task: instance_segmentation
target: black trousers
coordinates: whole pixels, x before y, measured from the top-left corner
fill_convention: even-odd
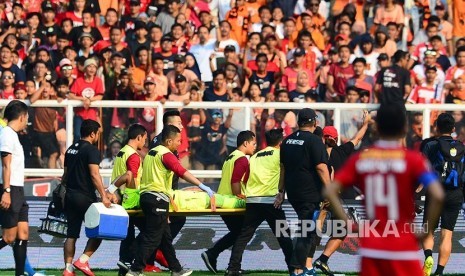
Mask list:
[[[162,251],[168,263],[170,271],[179,272],[182,268],[177,258],[176,257],[174,248],[172,244],[173,239],[171,235],[168,223],[168,218],[169,202],[164,201],[163,199],[151,194],[145,193],[140,196],[140,205],[145,217],[145,228],[143,232],[142,230],[137,238],[138,244],[135,259],[131,267],[131,270],[136,271],[142,271],[145,267],[147,260],[157,248]]]
[[[129,219],[128,229],[126,238],[121,242],[119,252],[119,261],[126,263],[132,263],[136,252],[136,245],[137,247],[135,232],[135,227],[137,227],[140,231],[144,231],[145,227],[145,217],[140,217],[130,216]]]
[[[239,271],[241,268],[241,262],[243,253],[248,243],[252,238],[256,230],[261,223],[266,220],[273,233],[276,237],[284,254],[286,263],[289,267],[293,249],[292,241],[290,237],[290,232],[288,226],[284,233],[280,233],[280,237],[277,236],[276,225],[277,227],[277,220],[286,221],[286,217],[284,211],[281,209],[276,209],[273,204],[251,203],[247,203],[246,207],[246,211],[242,228],[240,233],[233,247],[228,268],[229,271]]]
[[[181,230],[183,226],[184,226],[186,221],[186,217],[184,216],[171,216],[169,217],[170,223],[169,222],[170,232],[173,239],[174,240]],[[147,264],[152,265],[156,264],[155,263],[156,256],[157,250],[156,250],[147,261]]]
[[[240,233],[244,220],[244,216],[240,215],[241,216],[221,216],[227,227],[230,232],[217,241],[213,247],[207,250],[208,254],[214,258],[218,258],[219,254],[234,245],[235,242]]]
[[[296,241],[293,253],[290,264],[291,267],[298,269],[304,269],[305,267],[307,257],[313,257],[313,255],[309,254],[312,245],[316,242],[317,236],[315,229],[308,233],[302,233],[302,235],[296,239]],[[297,215],[299,220],[303,223],[309,222],[313,219],[313,215],[315,210],[319,209],[319,202],[293,201],[289,200]]]

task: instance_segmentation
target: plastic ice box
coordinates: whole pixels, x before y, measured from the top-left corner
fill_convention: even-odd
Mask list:
[[[114,240],[122,240],[126,238],[128,225],[129,221],[129,217],[125,209],[121,205],[112,204],[110,208],[106,208],[102,203],[93,203],[89,208],[85,214],[85,233],[88,238],[96,238]]]

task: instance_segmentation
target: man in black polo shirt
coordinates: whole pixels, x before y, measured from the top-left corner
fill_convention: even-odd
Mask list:
[[[284,140],[281,147],[281,162],[284,173],[284,181],[288,199],[298,215],[299,220],[308,220],[313,217],[315,210],[318,210],[322,197],[321,192],[323,187],[329,184],[330,180],[330,176],[327,164],[328,162],[328,155],[321,138],[312,133],[316,128],[316,120],[317,116],[314,110],[306,108],[299,112],[297,121],[299,129]],[[307,256],[312,243],[316,240],[316,233],[314,230],[310,233],[302,233],[302,237],[297,238],[297,242],[295,246],[292,259],[290,265],[293,268],[296,275],[304,272],[308,275],[316,275],[310,261],[308,268],[306,265]]]
[[[392,56],[393,65],[383,69],[379,72],[375,88],[375,95],[381,104],[395,104],[397,103],[404,104],[411,91],[411,84],[410,73],[408,69],[408,65],[410,58],[409,53],[399,50]]]
[[[337,145],[338,137],[338,130],[333,126],[327,126],[323,128],[323,138],[329,157],[328,164],[330,168],[331,176],[340,169],[347,159],[355,152],[355,148],[362,140],[368,128],[368,124],[371,118],[366,110],[364,111],[363,124],[355,136],[349,141],[341,145]],[[331,237],[327,243],[323,252],[319,258],[314,262],[313,266],[321,270],[326,275],[331,275],[332,273],[327,263],[330,257],[340,246],[345,238],[337,238]],[[341,195],[341,198],[355,199],[356,195],[356,190],[352,188],[350,189],[345,189]]]
[[[90,269],[88,262],[93,253],[97,250],[101,243],[102,239],[89,239],[83,254],[73,263],[76,246],[76,242],[79,237],[84,216],[87,210],[93,203],[97,202],[96,191],[100,194],[103,203],[106,207],[110,207],[111,203],[110,199],[114,199],[113,195],[105,191],[99,171],[99,166],[101,159],[100,152],[94,144],[98,142],[101,130],[101,126],[98,122],[91,120],[84,120],[80,129],[81,139],[68,148],[65,155],[63,180],[66,184],[65,209],[68,225],[67,238],[64,244],[64,249],[65,269],[62,276],[71,276],[75,275],[74,268],[78,269],[86,275],[94,275]]]

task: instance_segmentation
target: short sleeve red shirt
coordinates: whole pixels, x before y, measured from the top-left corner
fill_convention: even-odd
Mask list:
[[[70,91],[77,96],[82,97],[86,97],[91,98],[95,96],[104,94],[104,88],[102,80],[99,77],[95,76],[92,82],[86,82],[84,77],[78,77],[75,81],[71,87]],[[97,108],[90,108],[86,110],[83,108],[76,108],[75,111],[76,115],[80,116],[84,120],[88,119],[97,120]]]

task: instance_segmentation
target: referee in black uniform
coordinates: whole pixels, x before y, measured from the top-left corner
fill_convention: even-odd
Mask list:
[[[297,121],[299,129],[284,140],[281,146],[281,162],[284,173],[285,190],[288,196],[288,200],[296,211],[299,220],[306,220],[307,222],[312,219],[315,211],[319,209],[319,205],[322,200],[321,192],[323,187],[330,183],[330,176],[327,164],[328,160],[328,154],[321,138],[313,134],[316,127],[316,120],[317,116],[314,110],[306,108],[299,112]],[[294,273],[298,274],[305,271],[309,275],[314,275],[315,271],[311,266],[311,260],[308,267],[306,264],[307,255],[312,244],[316,237],[316,230],[309,233],[302,233],[302,237],[297,238],[290,266],[294,269]]]
[[[28,211],[29,207],[24,196],[24,153],[23,148],[19,140],[17,133],[24,130],[27,126],[28,120],[28,108],[22,101],[13,100],[5,108],[4,116],[9,124],[0,131],[0,141],[1,163],[2,167],[0,180],[2,184],[0,192],[1,199],[0,218],[0,223],[2,226],[2,236],[0,240],[0,250],[9,244],[14,244],[13,249],[13,253],[15,261],[15,275],[24,275],[24,269],[27,252],[28,232],[29,228],[28,223]]]

